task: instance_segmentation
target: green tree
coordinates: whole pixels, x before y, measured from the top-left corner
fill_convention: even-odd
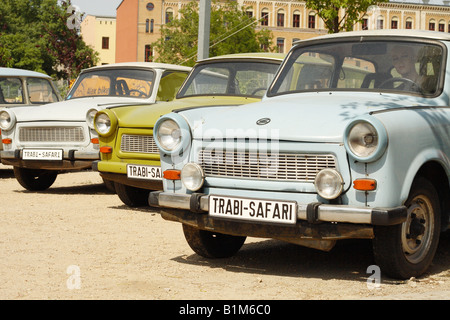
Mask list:
[[[254,18],[250,18],[239,6],[235,1],[218,2],[212,1],[211,8],[210,31],[210,46],[209,57],[227,54],[249,52],[260,52],[265,50],[271,50],[272,42],[272,35],[269,30],[263,29],[257,32],[255,29],[257,22]],[[156,61],[193,66],[196,60],[198,40],[199,10],[197,1],[191,1],[182,9],[180,9],[181,19],[174,18],[168,23],[161,27],[161,38],[152,44],[158,54]]]
[[[96,54],[84,42],[76,29],[70,29],[67,24],[67,19],[72,15],[66,11],[70,5],[70,1],[62,1],[59,6],[58,0],[1,0],[0,5],[0,66],[21,68],[41,72],[60,78],[69,79],[75,77],[81,69],[96,64]],[[67,55],[72,55],[76,58],[69,59]]]
[[[384,3],[389,1],[387,0],[306,0],[306,7],[310,9],[315,10],[317,15],[323,20],[330,34],[331,33],[337,33],[343,31],[352,31],[355,24],[362,21],[364,15],[370,7],[379,3]],[[344,13],[340,17],[341,9],[344,9]]]

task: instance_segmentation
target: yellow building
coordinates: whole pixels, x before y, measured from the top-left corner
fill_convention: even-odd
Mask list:
[[[110,64],[115,63],[116,47],[116,17],[111,17],[87,15],[83,20],[81,24],[81,32],[84,42],[99,53],[99,60],[98,65]]]
[[[123,0],[117,9],[117,45],[116,62],[135,61],[152,61],[156,54],[150,45],[161,37],[160,27],[174,17],[179,17],[179,10],[191,0]],[[259,20],[257,29],[266,28],[272,31],[273,37],[273,42],[277,47],[277,51],[286,53],[295,41],[309,38],[328,33],[323,22],[314,11],[306,8],[304,1],[284,0],[237,0],[247,13],[249,15]],[[398,0],[373,6],[364,17],[363,23],[355,25],[354,30],[373,29],[417,29],[450,32],[450,1],[434,0]],[[211,44],[215,39],[210,39]]]

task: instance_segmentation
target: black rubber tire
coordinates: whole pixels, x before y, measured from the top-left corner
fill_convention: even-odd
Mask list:
[[[53,184],[57,177],[58,172],[54,171],[37,169],[31,169],[18,167],[14,166],[13,168],[14,174],[17,180],[21,186],[28,190],[33,191],[42,191],[47,189]]]
[[[150,190],[143,189],[130,186],[115,182],[114,185],[115,191],[123,203],[131,207],[135,207],[148,206],[148,198]]]
[[[194,252],[201,256],[208,258],[225,258],[230,257],[237,253],[244,243],[247,237],[243,236],[236,236],[202,230],[196,228],[188,225],[183,224],[183,232],[188,243]]]
[[[373,241],[373,248],[376,264],[380,267],[382,272],[393,278],[400,279],[407,279],[420,276],[428,269],[432,262],[438,245],[440,234],[440,208],[438,195],[433,185],[426,179],[422,177],[417,177],[412,186],[409,197],[405,203],[408,209],[408,214],[407,221],[399,225],[391,226],[376,226],[374,229],[375,237]]]

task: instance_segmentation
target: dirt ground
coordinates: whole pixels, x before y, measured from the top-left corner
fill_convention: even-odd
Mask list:
[[[339,243],[332,251],[327,253],[273,240],[249,238],[235,257],[216,260],[207,260],[193,253],[184,238],[180,224],[163,220],[154,209],[131,209],[122,204],[119,198],[104,187],[98,173],[89,171],[59,175],[53,187],[44,192],[36,193],[27,191],[18,184],[10,167],[0,165],[0,300],[33,300],[37,299],[72,300],[127,300],[131,299],[180,300],[258,300],[417,299],[450,300],[450,232],[443,234],[433,265],[427,274],[421,278],[402,281],[382,277],[379,283],[373,281],[368,267],[374,264],[370,241],[347,241]]]

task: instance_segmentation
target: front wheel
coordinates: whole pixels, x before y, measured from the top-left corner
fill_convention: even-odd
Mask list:
[[[18,167],[14,166],[13,170],[16,178],[20,185],[26,189],[32,191],[42,191],[47,189],[53,184],[56,179],[58,173],[56,171],[52,171],[39,169],[31,169]]]
[[[408,199],[405,204],[408,208],[407,215],[407,219],[404,223],[393,226],[378,226],[374,228],[375,237],[373,243],[374,254],[376,262],[384,273],[394,278],[405,279],[422,275],[429,267],[433,259],[438,245],[440,233],[440,212],[439,199],[435,188],[429,181],[419,176],[414,182],[409,195]]]
[[[208,258],[224,258],[233,256],[242,246],[246,240],[246,236],[233,236],[209,231],[201,230],[191,226],[183,224],[183,231],[186,239],[189,245],[193,250],[195,252],[201,256]]]
[[[148,205],[148,198],[150,190],[143,189],[130,186],[115,182],[114,185],[114,189],[116,193],[119,197],[123,203],[130,207],[139,207]]]

